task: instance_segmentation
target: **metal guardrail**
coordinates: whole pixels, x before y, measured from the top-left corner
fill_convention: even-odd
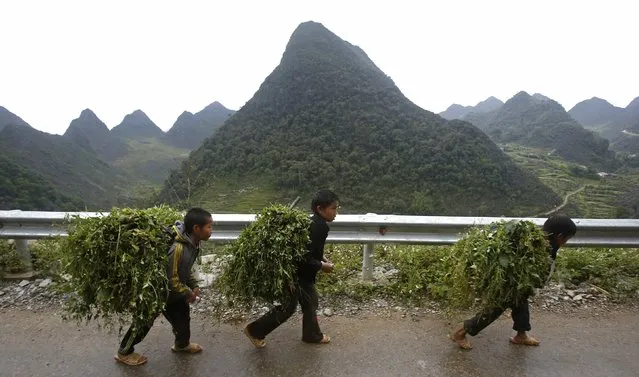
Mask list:
[[[364,244],[363,253],[364,278],[369,277],[372,269],[371,255],[376,243],[426,244],[435,245],[454,244],[466,230],[473,226],[486,225],[496,221],[518,220],[522,219],[531,221],[539,226],[543,225],[545,218],[464,217],[422,216],[411,216],[367,214],[363,215],[338,215],[332,224],[327,242]],[[65,218],[69,216],[92,217],[102,215],[95,212],[70,212],[0,211],[0,238],[27,239],[40,239],[66,235]],[[566,247],[577,247],[581,246],[598,247],[630,248],[639,247],[639,219],[573,219],[578,227],[577,235],[567,243]],[[218,243],[229,242],[236,239],[244,228],[256,218],[253,214],[214,214],[213,235],[209,241]]]
[[[410,216],[366,214],[364,215],[339,215],[331,225],[328,242],[337,243],[394,243],[443,245],[455,243],[468,228],[478,225],[486,225],[496,221],[502,221],[524,219],[541,226],[546,218],[465,217],[421,216]],[[64,222],[66,216],[96,217],[102,214],[95,212],[68,212],[0,211],[0,238],[29,239],[40,239],[66,235],[66,228]],[[592,247],[613,247],[618,248],[639,247],[639,219],[574,219],[579,233],[565,245],[571,247],[585,246]],[[210,242],[227,242],[236,239],[242,230],[256,218],[253,214],[214,214],[214,230]]]

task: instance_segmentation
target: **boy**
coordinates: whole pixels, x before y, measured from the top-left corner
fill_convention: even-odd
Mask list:
[[[169,250],[168,255],[167,275],[169,280],[169,293],[163,314],[171,325],[175,336],[175,342],[171,349],[175,352],[197,353],[202,351],[202,346],[190,342],[190,304],[195,302],[200,292],[197,281],[192,273],[192,267],[200,252],[200,242],[209,239],[212,233],[212,217],[210,213],[200,208],[192,208],[186,214],[183,222],[176,222],[173,228],[176,233],[175,241]],[[115,356],[116,360],[128,365],[141,365],[147,362],[147,357],[134,352],[134,346],[143,340],[153,325],[153,322],[137,329],[131,327],[125,335]]]
[[[333,264],[324,257],[324,246],[329,230],[328,223],[335,219],[339,205],[339,200],[336,194],[329,190],[323,189],[317,192],[312,201],[312,209],[314,213],[310,229],[310,244],[304,262],[298,267],[296,284],[291,289],[292,293],[287,300],[244,328],[244,333],[251,341],[256,348],[265,348],[265,337],[289,318],[296,310],[299,301],[303,314],[303,328],[302,341],[309,343],[326,344],[330,342],[330,338],[322,333],[319,327],[316,314],[318,306],[318,294],[315,286],[316,276],[319,271],[330,273],[333,269]]]
[[[550,244],[549,254],[552,261],[550,268],[550,272],[547,282],[551,277],[554,269],[555,261],[558,249],[562,246],[572,237],[576,234],[576,225],[568,216],[562,215],[554,215],[547,219],[543,226],[543,230],[547,233]],[[470,341],[466,339],[466,334],[474,336],[501,316],[505,308],[488,308],[477,314],[471,319],[466,320],[461,328],[449,336],[455,342],[463,349],[472,349]],[[511,315],[514,323],[512,329],[518,332],[515,336],[510,338],[511,343],[518,345],[538,346],[540,341],[531,336],[527,335],[527,331],[531,331],[529,307],[527,299],[518,305],[514,303],[511,307]]]

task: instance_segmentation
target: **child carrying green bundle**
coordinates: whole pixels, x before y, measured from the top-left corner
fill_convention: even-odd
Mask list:
[[[576,224],[566,215],[554,215],[547,219],[543,226],[547,242],[535,233],[534,224],[528,222],[504,223],[497,231],[479,230],[484,233],[474,238],[472,233],[454,247],[452,258],[458,258],[451,264],[453,271],[448,277],[458,278],[450,283],[454,292],[466,292],[460,296],[465,298],[473,296],[479,298],[484,309],[477,313],[474,317],[464,321],[463,326],[449,336],[451,340],[455,342],[463,349],[471,349],[472,345],[465,335],[474,336],[500,317],[506,308],[510,308],[512,312],[513,328],[518,334],[510,338],[510,342],[517,345],[538,346],[540,341],[526,333],[531,330],[528,297],[533,294],[533,288],[539,288],[549,281],[553,271],[557,251],[572,237],[576,234]],[[469,254],[460,257],[453,254],[461,250],[462,253],[469,249]],[[504,242],[497,241],[502,234]],[[481,239],[485,243],[472,243]],[[548,267],[551,275],[544,275],[544,270],[548,274]],[[483,265],[479,262],[490,261]],[[492,254],[495,259],[489,259]],[[547,251],[549,258],[543,251]]]

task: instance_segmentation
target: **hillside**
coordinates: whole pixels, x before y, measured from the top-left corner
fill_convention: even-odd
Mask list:
[[[4,107],[0,106],[0,132],[6,125],[12,125],[30,127],[24,120],[11,112]]]
[[[10,210],[14,209],[29,210],[57,211],[68,210],[76,210],[84,208],[81,200],[69,197],[57,190],[45,179],[36,173],[15,163],[0,152],[0,210]]]
[[[111,161],[119,156],[123,156],[130,152],[130,149],[123,139],[111,134],[105,123],[101,121],[91,109],[86,109],[81,112],[80,116],[72,121],[64,134],[64,136],[89,152],[94,153],[102,159],[106,161]]]
[[[149,138],[136,140],[131,139],[125,140],[128,152],[108,161],[111,165],[126,172],[138,182],[155,186],[161,185],[167,178],[172,169],[177,169],[181,161],[188,157],[190,150],[169,145],[166,138]]]
[[[0,133],[0,155],[13,163],[12,169],[19,169],[25,181],[21,182],[16,179],[15,184],[22,190],[28,190],[28,187],[45,180],[60,196],[60,200],[76,204],[80,203],[90,209],[107,209],[117,203],[125,203],[130,199],[127,190],[127,181],[121,173],[107,164],[91,153],[62,136],[48,134],[29,127],[15,126],[6,126]]]
[[[139,140],[144,140],[150,138],[164,139],[165,134],[142,110],[137,110],[132,113],[125,116],[122,122],[116,126],[111,130],[111,134],[124,139]]]
[[[535,148],[544,148],[559,155],[569,161],[600,168],[613,168],[617,166],[614,157],[614,153],[609,148],[609,141],[590,131],[585,129],[570,116],[560,104],[544,96],[538,95],[532,96],[525,92],[520,92],[506,102],[503,107],[495,111],[482,114],[470,114],[466,119],[487,133],[491,139],[498,143],[514,143]]]
[[[497,110],[504,104],[502,101],[492,96],[487,99],[479,103],[475,106],[463,106],[458,104],[454,104],[449,107],[446,111],[440,113],[439,115],[446,119],[450,120],[457,119],[465,119],[466,116],[472,113],[485,113]]]
[[[594,128],[608,124],[619,118],[625,109],[616,107],[605,100],[597,97],[592,98],[578,103],[572,108],[568,112],[574,119],[585,127],[590,128]]]
[[[183,148],[191,150],[197,148],[206,138],[211,136],[235,111],[228,109],[216,101],[199,112],[193,114],[186,111],[180,115],[172,127],[167,133],[168,142],[172,145],[179,148]]]
[[[636,124],[639,123],[639,97],[635,98],[624,108],[616,107],[602,99],[596,97],[583,101],[574,106],[568,113],[581,124],[587,128],[596,131],[603,137],[613,141],[613,148],[618,150],[614,144],[620,145],[616,141],[622,137],[623,131]]]
[[[612,142],[612,148],[621,153],[627,155],[635,155],[639,154],[639,120],[635,125],[624,128]]]
[[[360,48],[344,41],[318,23],[308,22],[300,25],[291,36],[280,63],[266,79],[252,98],[182,164],[181,169],[172,173],[160,195],[162,201],[178,202],[182,205],[197,203],[217,211],[242,211],[255,210],[273,200],[289,200],[300,194],[306,204],[312,192],[321,187],[331,187],[341,195],[343,211],[418,214],[482,215],[522,215],[560,203],[561,199],[530,174],[517,167],[488,137],[470,124],[460,121],[448,121],[413,104],[400,92],[391,79],[380,70]]]
[[[504,150],[521,167],[532,172],[545,184],[557,194],[564,198],[568,197],[568,205],[561,210],[572,217],[593,218],[639,217],[639,186],[639,163],[636,168],[625,166],[613,173],[609,172],[603,172],[568,161],[555,154],[548,154],[546,150],[520,146],[516,144],[503,145]]]

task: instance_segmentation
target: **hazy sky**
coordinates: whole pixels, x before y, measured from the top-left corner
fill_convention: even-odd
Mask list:
[[[555,0],[519,1],[468,0],[414,1],[241,1],[168,1],[106,0],[58,1],[0,0],[0,104],[40,130],[61,134],[84,108],[91,108],[112,129],[127,114],[140,108],[163,129],[168,130],[182,111],[196,112],[215,100],[236,111],[248,101],[268,74],[277,66],[289,38],[299,23],[310,20],[319,22],[345,40],[361,47],[413,102],[427,110],[441,112],[453,102],[471,106],[493,94],[504,101],[521,90],[541,93],[560,102],[567,110],[580,101],[597,95],[622,108],[639,94],[639,5],[630,0],[582,1]]]

